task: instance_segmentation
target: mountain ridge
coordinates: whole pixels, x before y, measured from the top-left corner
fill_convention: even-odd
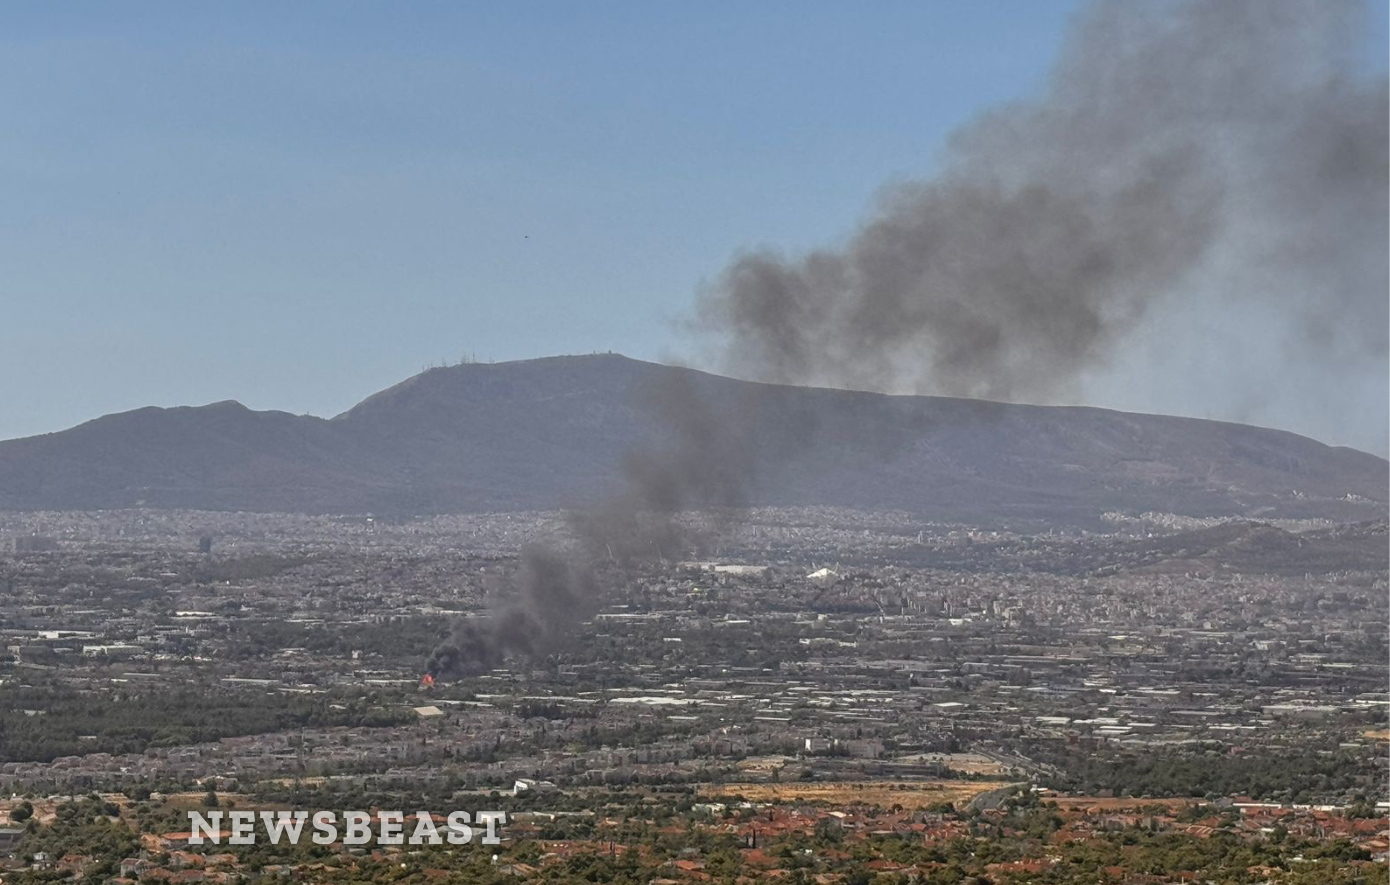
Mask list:
[[[1192,516],[1323,517],[1346,521],[1384,516],[1390,465],[1375,456],[1281,431],[1202,419],[1147,415],[1083,406],[1037,406],[762,384],[606,354],[432,368],[378,392],[332,418],[253,410],[231,399],[201,406],[147,407],[95,418],[64,431],[0,442],[0,509],[109,509],[132,506],[249,511],[409,513],[546,509],[590,503],[619,488],[623,453],[663,443],[665,431],[643,408],[643,397],[665,384],[687,385],[713,416],[744,435],[758,461],[746,494],[748,504],[812,504],[901,509],[940,519],[1088,522],[1105,510],[1174,512]]]

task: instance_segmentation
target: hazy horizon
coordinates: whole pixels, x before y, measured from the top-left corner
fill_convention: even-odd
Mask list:
[[[494,359],[466,356],[456,361],[440,361],[420,367],[418,371],[378,389],[367,391],[343,408],[332,412],[294,411],[275,407],[249,404],[234,396],[204,401],[161,404],[150,403],[145,405],[92,416],[69,426],[20,437],[9,437],[0,440],[20,439],[60,432],[107,415],[133,411],[143,408],[199,408],[230,402],[236,403],[254,411],[279,412],[328,420],[344,414],[367,399],[419,374],[441,368],[445,369],[472,364],[493,365],[558,358],[570,358],[608,355],[663,365],[673,365],[741,380],[758,382],[756,378],[747,378],[737,373],[671,360],[636,357],[617,351],[592,351],[580,353],[566,353],[510,359]],[[1217,417],[1166,412],[1148,412],[1083,402],[1046,403],[1045,406],[1093,408],[1115,411],[1229,422],[1277,430],[1285,429]],[[832,385],[791,385],[833,389],[858,390],[862,388]],[[936,396],[954,398],[944,394],[918,394],[903,392],[889,392],[895,396]],[[1345,446],[1383,458],[1384,454],[1361,449],[1355,446]],[[1341,445],[1312,437],[1308,437],[1331,446]],[[880,393],[883,391],[861,390],[869,393]],[[990,400],[998,402],[1013,402],[1009,400]]]
[[[704,6],[697,10],[618,5],[608,14],[558,7],[423,4],[412,7],[248,4],[235,9],[148,3],[131,12],[93,4],[0,9],[0,95],[19,124],[0,137],[0,160],[14,188],[0,210],[8,320],[0,330],[0,440],[57,431],[115,411],[236,400],[252,408],[330,416],[434,363],[610,351],[736,375],[681,330],[696,297],[749,248],[789,255],[844,245],[886,185],[933,176],[951,134],[983,112],[1040,95],[1058,58],[1077,3],[1008,6],[885,4],[871,16],[833,5]],[[1166,293],[1174,307],[1148,319],[1067,391],[1029,400],[1268,425],[1385,457],[1390,449],[1390,370],[1383,355],[1314,364],[1287,345],[1293,334],[1321,335],[1329,351],[1344,347],[1343,331],[1291,329],[1287,316],[1209,306],[1209,290]],[[1385,70],[1386,8],[1372,3],[1362,49],[1365,68]]]

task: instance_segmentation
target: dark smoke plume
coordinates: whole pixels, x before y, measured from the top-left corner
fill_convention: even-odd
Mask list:
[[[499,667],[509,658],[530,658],[557,650],[576,626],[599,609],[607,595],[651,566],[703,552],[738,516],[756,459],[734,416],[712,413],[686,376],[673,372],[639,394],[637,404],[662,431],[656,440],[629,453],[623,464],[623,489],[598,507],[568,513],[569,543],[557,546],[531,546],[522,551],[519,567],[489,615],[457,621],[450,638],[432,652],[426,670],[433,676],[456,676]]]
[[[698,325],[720,337],[733,371],[771,381],[1040,401],[1066,395],[1160,305],[1184,293],[1249,302],[1293,322],[1298,347],[1383,358],[1387,350],[1387,87],[1384,77],[1363,76],[1352,49],[1363,8],[1342,0],[1157,0],[1152,3],[1100,2],[1080,18],[1041,98],[991,110],[953,135],[935,178],[886,190],[872,219],[843,246],[792,259],[761,251],[739,257],[697,305]],[[602,604],[604,596],[654,564],[699,552],[736,517],[763,456],[785,460],[815,421],[794,418],[782,436],[746,437],[744,415],[713,415],[686,379],[677,377],[645,398],[663,435],[626,457],[624,490],[601,507],[570,514],[567,546],[525,550],[513,582],[489,616],[463,621],[430,658],[431,674],[471,673],[550,650]]]
[[[1101,2],[1080,17],[1041,97],[992,110],[954,133],[934,178],[886,189],[872,218],[843,246],[789,259],[767,251],[743,254],[699,301],[698,324],[718,336],[731,371],[769,381],[1040,401],[1068,395],[1087,370],[1103,366],[1121,341],[1164,301],[1183,294],[1237,302],[1253,317],[1275,317],[1294,329],[1291,342],[1324,363],[1331,345],[1347,360],[1384,357],[1387,349],[1387,90],[1384,76],[1365,76],[1353,50],[1365,8],[1338,0],[1196,0],[1189,2]]]
[[[434,650],[427,665],[427,671],[433,676],[480,672],[501,666],[507,658],[532,656],[572,628],[571,618],[584,616],[592,602],[598,598],[596,576],[589,567],[560,551],[537,547],[528,547],[522,551],[519,567],[501,605],[488,616],[460,620],[455,623],[451,637]]]

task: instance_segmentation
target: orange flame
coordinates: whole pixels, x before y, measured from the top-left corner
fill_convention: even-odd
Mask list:
[[[422,676],[420,683],[421,687],[430,687],[434,685],[435,681],[434,677],[431,674],[427,673]]]

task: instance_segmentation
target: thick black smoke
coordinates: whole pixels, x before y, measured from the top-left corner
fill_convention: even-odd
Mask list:
[[[623,464],[623,489],[601,505],[568,514],[569,543],[559,546],[531,546],[522,551],[519,567],[489,615],[457,621],[450,638],[432,652],[426,670],[434,676],[455,676],[500,667],[508,658],[529,658],[557,650],[574,628],[599,608],[608,594],[656,564],[701,553],[737,518],[757,460],[736,416],[712,413],[687,376],[671,373],[638,394],[636,406],[661,430],[657,438],[629,453]]]
[[[507,658],[532,656],[573,628],[572,618],[581,617],[598,597],[596,575],[587,565],[564,552],[540,547],[528,547],[522,551],[519,567],[501,604],[488,616],[457,620],[450,638],[433,650],[426,669],[433,676],[480,672],[501,666]]]
[[[1037,401],[1068,395],[1087,370],[1102,366],[1129,332],[1168,299],[1184,294],[1238,302],[1253,322],[1294,329],[1292,344],[1312,346],[1318,360],[1385,358],[1387,343],[1387,90],[1384,75],[1366,75],[1354,52],[1365,7],[1340,0],[1192,0],[1185,2],[1099,2],[1081,15],[1041,97],[992,110],[953,134],[935,178],[887,189],[872,219],[843,246],[789,259],[764,250],[739,257],[699,303],[700,324],[720,337],[730,369],[762,380]]]
[[[843,246],[791,259],[760,251],[740,257],[697,305],[702,327],[720,337],[733,370],[771,381],[1042,400],[1066,394],[1157,307],[1187,290],[1250,303],[1295,321],[1299,346],[1383,359],[1387,349],[1387,86],[1384,76],[1365,77],[1352,50],[1365,9],[1344,0],[1194,0],[1142,3],[1098,2],[1081,16],[1041,97],[988,112],[953,135],[935,178],[886,190],[875,216]],[[489,617],[464,621],[431,658],[430,672],[443,675],[480,670],[550,649],[601,604],[605,589],[619,586],[652,564],[689,555],[717,534],[745,501],[760,456],[789,454],[792,439],[748,439],[743,415],[712,415],[687,380],[676,379],[647,396],[663,436],[628,455],[624,490],[603,506],[570,515],[571,542],[563,548],[526,550],[510,590]]]

